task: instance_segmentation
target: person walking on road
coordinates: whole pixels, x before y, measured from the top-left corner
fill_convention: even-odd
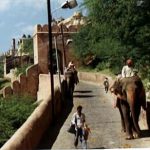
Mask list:
[[[86,149],[87,149],[87,142],[89,135],[90,132],[91,134],[91,131],[87,124],[85,122],[83,128],[84,129],[82,129],[84,141],[83,140],[84,144],[83,142],[83,148]]]
[[[109,82],[107,77],[105,77],[103,84],[104,84],[105,91],[107,94],[109,87]]]
[[[82,108],[83,108],[80,104],[77,108],[77,112],[74,113],[72,117],[72,122],[71,120],[72,124],[75,124],[75,129],[76,131],[74,145],[76,149],[78,145],[78,140],[80,139],[81,144],[83,140],[83,129],[85,121],[85,115],[86,114],[82,113]]]

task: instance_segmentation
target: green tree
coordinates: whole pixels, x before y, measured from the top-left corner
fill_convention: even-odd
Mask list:
[[[89,15],[88,14],[89,23],[85,27],[81,28],[80,32],[74,37],[74,44],[75,52],[79,58],[84,58],[91,53],[97,57],[104,62],[105,61],[109,61],[110,63],[109,67],[112,69],[116,68],[121,69],[125,59],[129,57],[134,59],[136,66],[140,63],[139,69],[140,68],[145,65],[141,61],[144,57],[148,62],[148,58],[150,50],[150,29],[149,31],[150,25],[150,8],[148,3],[144,3],[142,6],[137,5],[137,0],[106,0],[108,1],[102,0],[96,0],[92,1],[88,0],[84,0],[84,6],[88,9]]]

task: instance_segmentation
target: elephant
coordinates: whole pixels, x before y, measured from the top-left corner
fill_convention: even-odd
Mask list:
[[[79,80],[77,75],[77,71],[74,69],[68,69],[65,73],[65,79],[67,83],[66,91],[67,95],[67,96],[72,97],[73,97],[74,87],[75,89],[75,84],[78,84]]]
[[[138,123],[139,119],[140,112],[142,106],[143,110],[146,110],[146,96],[144,87],[142,82],[139,76],[134,76],[132,77],[116,79],[111,87],[110,86],[110,91],[116,95],[117,97],[117,106],[119,110],[121,117],[122,130],[125,132],[126,132],[126,139],[128,140],[140,137],[141,135],[141,131]]]

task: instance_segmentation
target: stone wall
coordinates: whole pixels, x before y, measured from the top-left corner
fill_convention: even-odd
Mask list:
[[[51,86],[50,82],[51,84],[50,78],[50,74],[40,74],[39,77],[39,83],[37,95],[37,101],[40,101],[46,99],[51,93]],[[63,76],[60,77],[61,79],[61,81],[59,81],[59,76],[58,75],[54,75],[54,87],[58,86],[60,89],[60,83],[63,79]]]
[[[12,82],[12,85],[8,87],[5,87],[3,90],[3,97],[6,97],[13,94],[14,95],[20,95],[20,94],[22,95],[27,94],[33,96],[35,98],[37,97],[37,93],[38,89],[39,78],[38,65],[33,65],[28,68],[27,67],[26,74],[26,75],[21,74],[19,75],[19,79]]]
[[[39,76],[38,65],[34,65],[32,66],[27,69],[26,77],[27,81],[26,79],[27,83],[27,88],[28,94],[33,96],[36,97],[37,97],[38,86],[39,82]]]
[[[79,72],[78,75],[79,79],[82,80],[94,82],[101,85],[103,84],[105,77],[107,77],[111,85],[113,81],[112,77],[109,76],[104,74],[98,73],[84,72]]]

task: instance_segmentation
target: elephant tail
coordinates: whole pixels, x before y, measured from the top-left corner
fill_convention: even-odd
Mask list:
[[[143,87],[140,93],[140,97],[141,103],[142,108],[146,111],[147,106],[146,99],[145,89]]]

